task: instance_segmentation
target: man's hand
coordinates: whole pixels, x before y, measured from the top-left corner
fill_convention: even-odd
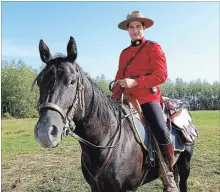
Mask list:
[[[135,79],[125,78],[126,79],[119,80],[115,83],[118,83],[121,87],[126,88],[131,88],[138,85],[137,84],[137,83]]]

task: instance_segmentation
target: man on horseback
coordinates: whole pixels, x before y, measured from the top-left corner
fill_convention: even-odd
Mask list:
[[[127,15],[127,19],[119,23],[118,27],[123,30],[127,30],[131,39],[131,45],[120,53],[119,65],[115,80],[115,86],[112,95],[115,100],[119,100],[122,94],[118,94],[122,88],[123,89],[123,93],[131,95],[137,99],[141,106],[144,116],[148,122],[158,142],[166,165],[169,171],[164,174],[159,174],[163,182],[165,192],[174,192],[178,191],[174,180],[173,171],[174,153],[174,149],[170,139],[169,134],[163,115],[162,109],[160,103],[162,98],[159,85],[165,82],[167,78],[167,70],[165,54],[158,43],[144,39],[144,30],[152,26],[153,22],[151,19],[145,18],[141,12],[137,11],[133,11],[132,13]],[[132,62],[128,63],[128,62],[133,56]],[[167,181],[167,177],[170,179]]]

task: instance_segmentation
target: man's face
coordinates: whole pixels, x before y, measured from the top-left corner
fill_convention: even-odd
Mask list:
[[[132,21],[134,22],[130,22],[128,25],[128,32],[131,39],[133,41],[137,40],[143,37],[144,35],[144,28],[141,22],[137,21]]]

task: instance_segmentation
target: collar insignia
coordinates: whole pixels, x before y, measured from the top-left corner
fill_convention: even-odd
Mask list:
[[[137,40],[135,41],[131,41],[131,46],[137,46],[141,44],[142,42],[142,40]]]
[[[139,39],[137,42],[136,40],[136,45],[139,45],[141,43]]]

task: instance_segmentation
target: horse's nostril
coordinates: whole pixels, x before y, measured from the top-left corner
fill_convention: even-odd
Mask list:
[[[56,126],[54,125],[52,125],[51,135],[54,137],[57,136],[58,132],[58,130]]]

